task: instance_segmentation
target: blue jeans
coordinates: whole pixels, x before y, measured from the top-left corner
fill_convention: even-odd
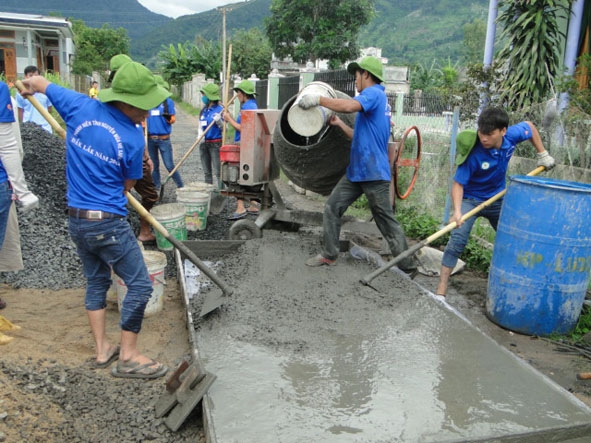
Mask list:
[[[213,176],[214,174],[217,180],[216,185],[220,187],[220,154],[221,142],[208,142],[206,141],[200,145],[200,156],[202,167],[204,171],[205,181],[206,183],[213,184]]]
[[[459,258],[463,252],[468,242],[469,236],[475,222],[478,217],[483,217],[487,219],[496,232],[502,205],[502,199],[495,202],[467,220],[458,228],[451,231],[451,236],[445,248],[442,260],[442,265],[453,269],[456,265]],[[461,206],[461,213],[465,214],[473,209],[483,202],[472,199],[463,199]]]
[[[121,307],[120,326],[122,330],[139,333],[143,320],[145,308],[151,296],[152,290],[152,283],[141,252],[130,225],[124,218],[107,219],[98,221],[92,221],[69,217],[69,234],[76,245],[78,254],[82,262],[84,275],[87,280],[85,300],[85,306],[87,310],[94,311],[106,308],[106,294],[111,285],[111,268],[125,283],[127,287],[127,292]]]
[[[12,203],[12,191],[9,181],[4,182],[0,183],[0,248],[1,250],[5,237],[6,231],[10,210]]]
[[[350,182],[345,175],[335,186],[325,205],[323,220],[324,242],[323,256],[329,259],[337,259],[339,251],[339,240],[341,225],[341,217],[349,206],[361,195],[365,194],[368,200],[371,212],[382,235],[389,245],[392,255],[396,256],[408,249],[406,238],[402,228],[395,218],[390,198],[390,182],[386,181]],[[398,266],[402,270],[413,270],[417,267],[413,257],[408,257],[401,261]]]
[[[148,139],[148,147],[149,155],[154,165],[154,169],[152,175],[153,183],[157,190],[159,190],[161,186],[159,152],[162,157],[163,162],[168,172],[172,171],[175,167],[173,159],[173,154],[172,145],[170,139],[163,140],[157,139]],[[172,178],[179,189],[184,186],[179,172],[177,171],[173,174]]]

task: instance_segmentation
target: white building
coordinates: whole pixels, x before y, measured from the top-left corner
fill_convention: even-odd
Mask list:
[[[51,72],[59,75],[63,81],[69,82],[72,60],[75,50],[73,40],[72,24],[64,18],[36,15],[9,13],[0,12],[0,73],[4,74],[7,80],[12,81],[19,77],[22,77],[26,66],[33,65],[37,66],[41,72]]]

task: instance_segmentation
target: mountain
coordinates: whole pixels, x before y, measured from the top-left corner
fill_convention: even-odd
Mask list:
[[[360,33],[360,42],[363,47],[372,46],[382,48],[382,55],[388,58],[391,64],[406,64],[415,62],[430,63],[433,59],[443,60],[450,57],[452,61],[458,60],[463,37],[463,25],[477,18],[487,20],[489,0],[375,0],[376,16]],[[208,40],[222,40],[222,12],[216,9],[172,19],[149,11],[135,0],[108,0],[87,4],[72,0],[29,0],[25,3],[20,0],[3,0],[0,11],[7,12],[48,14],[56,12],[63,16],[81,18],[88,26],[98,27],[107,22],[113,27],[124,27],[131,39],[131,54],[133,58],[152,65],[159,51],[171,44],[193,42],[198,35]],[[229,40],[234,31],[241,29],[246,30],[255,27],[263,28],[264,18],[270,15],[269,11],[271,0],[248,0],[243,2],[230,4],[226,16],[226,33]]]
[[[88,27],[100,28],[106,22],[113,28],[122,28],[126,29],[132,45],[151,29],[158,28],[174,20],[161,14],[153,13],[135,0],[102,0],[94,2],[82,2],[78,0],[33,0],[24,2],[20,0],[2,0],[0,7],[0,12],[8,12],[24,14],[45,15],[53,15],[70,18],[82,19]]]

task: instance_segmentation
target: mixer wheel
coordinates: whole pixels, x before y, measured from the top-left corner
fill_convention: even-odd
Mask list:
[[[262,238],[262,230],[258,227],[254,221],[247,219],[237,220],[230,228],[229,235],[230,240],[249,240],[255,238]]]

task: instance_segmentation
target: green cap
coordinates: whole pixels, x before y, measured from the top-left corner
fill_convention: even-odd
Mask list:
[[[98,97],[100,101],[105,102],[119,101],[143,110],[149,110],[157,106],[172,94],[157,84],[153,74],[147,68],[140,64],[135,62],[129,62],[118,69],[114,78],[111,87],[100,91]]]
[[[371,56],[367,56],[358,62],[353,62],[348,65],[347,70],[350,74],[354,75],[357,70],[364,70],[369,72],[375,76],[380,82],[383,82],[383,67],[381,61],[375,57]]]
[[[219,101],[220,99],[219,90],[219,86],[213,83],[208,83],[201,88],[201,93],[205,95],[210,101]]]
[[[117,70],[127,63],[131,62],[132,60],[128,55],[124,54],[117,54],[110,59],[109,67],[110,71],[109,77],[107,81],[108,83],[112,82],[114,76]]]
[[[455,164],[458,166],[462,164],[466,160],[472,149],[475,145],[477,140],[477,130],[465,130],[460,132],[456,138],[456,159]]]
[[[233,88],[234,91],[241,90],[244,94],[249,95],[256,95],[254,83],[248,80],[243,80]]]

